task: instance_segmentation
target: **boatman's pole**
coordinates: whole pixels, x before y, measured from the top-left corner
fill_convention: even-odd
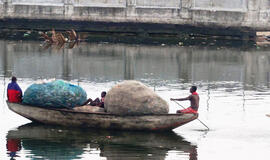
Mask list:
[[[200,120],[197,118],[198,121],[202,124],[209,130],[210,130],[208,126]],[[183,106],[176,101],[174,99],[175,104],[176,103],[184,109],[185,109]]]

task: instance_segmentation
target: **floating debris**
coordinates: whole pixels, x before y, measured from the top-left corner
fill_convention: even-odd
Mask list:
[[[71,31],[67,31],[68,35],[68,40],[71,41],[78,41],[79,39],[79,35],[78,37],[75,31],[75,30],[72,29]]]
[[[256,32],[256,45],[259,46],[265,46],[270,45],[270,32]]]
[[[59,49],[63,48],[65,43],[68,43],[68,48],[72,49],[80,41],[80,37],[77,34],[74,29],[72,29],[63,33],[59,32],[56,32],[53,28],[51,32],[39,32],[41,37],[45,40],[45,42],[43,46],[43,49],[47,49],[52,45],[56,45],[57,47],[57,49]],[[66,35],[67,37],[64,36]]]
[[[23,33],[25,34],[22,36],[27,37],[31,34],[27,33]]]

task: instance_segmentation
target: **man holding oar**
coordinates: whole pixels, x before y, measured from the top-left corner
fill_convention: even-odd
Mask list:
[[[176,103],[180,106],[184,108],[183,110],[178,110],[177,113],[192,113],[197,114],[199,106],[199,101],[200,99],[198,93],[196,92],[197,88],[196,86],[192,86],[190,89],[190,91],[191,95],[185,98],[180,98],[176,99],[172,98],[170,100],[175,102]],[[177,102],[175,101],[184,101],[186,100],[190,100],[190,107],[185,109],[184,107]],[[197,118],[198,121],[202,124],[209,130],[210,130],[208,126],[200,120]]]
[[[191,95],[185,98],[172,98],[169,100],[174,101],[182,101],[189,100],[190,102],[190,107],[187,108],[182,110],[177,110],[177,113],[197,113],[199,106],[199,98],[200,100],[198,93],[196,92],[197,88],[196,86],[192,86],[190,89],[190,91]]]

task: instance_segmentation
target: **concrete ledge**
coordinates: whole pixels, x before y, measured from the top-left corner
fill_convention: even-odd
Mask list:
[[[191,12],[193,19],[197,22],[201,22],[205,23],[205,25],[212,23],[221,24],[225,27],[229,26],[233,26],[235,27],[243,25],[241,23],[244,21],[245,17],[245,13],[241,12],[234,12],[218,11],[200,10],[192,10],[192,14]],[[230,22],[231,23],[226,23],[226,22]]]
[[[125,16],[125,11],[123,7],[118,8],[116,7],[109,7],[111,8],[105,7],[74,7],[74,13],[72,16],[72,18],[80,20],[80,19],[83,20],[83,19],[88,20],[92,18],[93,19],[101,19],[101,20],[105,17],[115,17],[111,19],[114,19],[123,18],[124,14]]]
[[[22,17],[26,17],[39,18],[49,16],[47,15],[53,16],[57,15],[59,16],[63,15],[64,11],[64,7],[62,6],[43,6],[41,7],[37,5],[14,5],[13,10],[13,16]]]
[[[60,7],[64,6],[64,3],[53,3],[49,4],[45,3],[26,3],[22,2],[24,3],[17,2],[16,3],[12,3],[14,6],[19,5],[24,6],[22,5],[29,6],[43,6],[47,7],[52,6],[62,6]]]
[[[151,6],[137,6],[134,8],[143,9],[180,9],[180,7],[165,7]]]
[[[137,6],[135,10],[136,12],[138,17],[140,17],[142,21],[146,22],[146,21],[158,23],[164,23],[165,21],[169,22],[169,19],[170,21],[173,16],[175,19],[176,20],[180,18],[179,16],[179,12],[180,12],[179,8],[150,8],[152,9],[146,8],[137,8]]]
[[[145,6],[143,7],[153,8],[151,7],[156,8],[171,8],[171,7],[175,8],[179,8],[181,5],[182,0],[136,0],[135,5],[136,3],[136,7]]]
[[[91,5],[73,5],[74,7],[78,7],[78,8],[82,7],[83,8],[87,7],[100,8],[126,8],[126,6],[122,5],[111,5],[107,4],[109,5],[103,4],[95,4]]]
[[[193,10],[197,10],[208,11],[219,12],[217,11],[226,12],[244,12],[244,13],[248,11],[247,9],[231,9],[217,8],[206,8],[194,7],[190,9]]]

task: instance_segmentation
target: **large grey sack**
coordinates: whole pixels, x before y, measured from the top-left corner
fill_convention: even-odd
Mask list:
[[[169,109],[169,107],[166,101],[164,100],[159,96],[152,90],[140,82],[132,80],[128,80],[130,81],[123,81],[123,82],[116,85],[110,89],[105,98],[105,102],[104,103],[106,112],[113,114],[122,115],[136,115],[157,114],[164,114],[168,113]]]

